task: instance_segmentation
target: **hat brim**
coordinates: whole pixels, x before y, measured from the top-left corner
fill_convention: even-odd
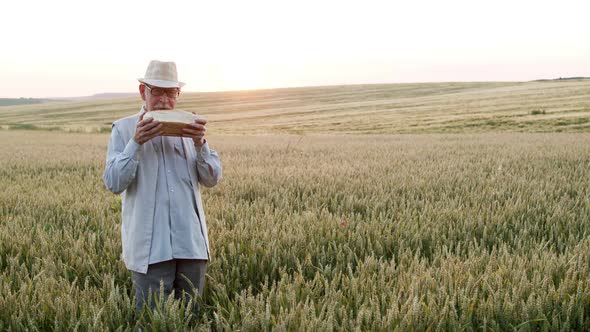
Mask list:
[[[151,86],[161,87],[164,88],[180,88],[182,87],[186,84],[182,82],[178,82],[163,80],[158,80],[148,79],[138,78],[137,80],[142,83],[147,84]]]

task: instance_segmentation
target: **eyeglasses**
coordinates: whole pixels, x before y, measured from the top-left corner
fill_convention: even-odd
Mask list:
[[[150,91],[151,95],[158,97],[163,95],[166,94],[168,98],[175,99],[179,96],[180,92],[180,89],[175,88],[169,89],[156,87],[152,87],[146,84],[143,85]]]

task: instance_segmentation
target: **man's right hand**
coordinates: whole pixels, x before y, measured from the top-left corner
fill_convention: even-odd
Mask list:
[[[141,116],[140,120],[137,124],[134,139],[138,144],[142,145],[146,142],[153,138],[162,134],[162,125],[160,122],[156,121],[152,118],[145,119],[143,118],[145,113],[144,112]]]

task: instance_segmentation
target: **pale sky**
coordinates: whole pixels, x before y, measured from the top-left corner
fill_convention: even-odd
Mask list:
[[[256,1],[204,1],[46,0],[5,1],[2,5],[0,63],[0,97],[54,97],[81,96],[107,92],[135,92],[150,59],[177,62],[180,80],[186,82],[185,91],[207,91],[346,84],[457,81],[514,81],[575,76],[590,76],[590,0],[525,0],[365,1]]]

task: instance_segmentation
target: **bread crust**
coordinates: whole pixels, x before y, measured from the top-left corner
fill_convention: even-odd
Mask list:
[[[183,132],[182,129],[188,127],[188,124],[180,122],[161,122],[162,124],[162,130],[163,132],[161,136],[174,136],[178,137],[183,136]]]

